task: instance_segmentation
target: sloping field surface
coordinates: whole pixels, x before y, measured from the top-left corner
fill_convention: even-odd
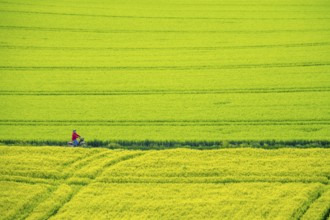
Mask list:
[[[198,151],[181,149],[158,151],[112,151],[105,149],[84,149],[56,147],[0,147],[0,219],[148,219],[302,219],[327,219],[330,211],[329,164],[330,151],[326,149],[287,149],[273,150],[251,149],[231,149]]]
[[[330,71],[330,26],[329,1],[274,0],[268,1],[257,0],[247,1],[184,0],[94,1],[39,1],[10,0],[0,2],[0,140],[67,140],[73,127],[87,139],[110,140],[283,140],[329,140],[330,108]]]

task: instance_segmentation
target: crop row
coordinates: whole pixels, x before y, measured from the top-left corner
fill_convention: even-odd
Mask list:
[[[300,92],[298,93],[311,92],[329,92],[330,88],[326,87],[321,87],[299,88],[294,87],[290,88],[269,88],[271,89],[263,88],[241,89],[214,90],[169,90],[133,91],[73,91],[75,90],[69,91],[0,91],[0,95],[7,95],[30,96],[34,95],[39,96],[84,96],[82,95],[91,96],[108,96],[131,95],[157,95],[180,94],[197,94],[195,95],[204,94],[220,94],[241,93],[245,94],[254,93],[295,93]]]
[[[80,126],[221,126],[225,125],[230,126],[230,125],[235,126],[244,125],[248,126],[255,125],[263,126],[261,125],[270,125],[274,126],[279,125],[294,125],[292,126],[301,125],[330,125],[330,120],[324,119],[315,120],[311,120],[236,120],[238,121],[232,120],[135,120],[137,121],[131,120],[85,120],[81,121],[75,120],[0,120],[0,125],[5,126],[5,125],[12,126],[68,126],[73,125]]]

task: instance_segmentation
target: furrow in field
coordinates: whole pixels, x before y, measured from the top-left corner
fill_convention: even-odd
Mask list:
[[[180,17],[176,16],[149,16],[127,15],[117,15],[97,14],[75,13],[65,13],[45,11],[46,12],[36,11],[13,10],[6,10],[2,9],[0,12],[12,13],[27,14],[36,14],[56,16],[70,16],[89,17],[102,18],[117,19],[115,18],[122,19],[155,19],[160,20],[158,19],[165,20],[214,20],[221,21],[227,23],[232,23],[232,21],[238,21],[236,20],[243,21],[249,20],[258,21],[264,21],[285,20],[290,20],[294,21],[299,20],[329,20],[330,18],[326,17],[313,18],[309,18],[299,17],[295,18],[289,17],[290,18],[276,17],[272,18],[268,17],[255,18],[251,17],[209,17],[202,16],[190,17],[184,16]],[[227,10],[216,10],[221,11],[228,12]],[[252,9],[247,11],[253,11]]]
[[[324,124],[330,124],[330,120],[326,119],[320,119],[316,120],[236,120],[238,121],[230,120],[173,120],[175,121],[167,120],[154,120],[156,121],[148,120],[136,120],[132,121],[128,120],[86,120],[82,121],[74,120],[0,120],[0,125],[8,125],[17,126],[21,125],[32,126],[63,126],[75,124],[75,125],[98,126],[104,126],[108,125],[115,126],[205,126],[228,125],[301,125]]]
[[[329,32],[330,29],[288,29],[266,30],[172,30],[168,29],[168,30],[157,29],[153,30],[131,29],[115,29],[111,30],[99,29],[72,28],[60,28],[31,26],[22,26],[0,25],[0,29],[5,30],[20,30],[27,31],[60,32],[70,32],[93,33],[130,33],[128,34],[137,33],[175,33],[190,34],[194,33],[201,34],[219,34],[223,33],[236,34],[240,33],[243,34],[255,34],[264,33],[262,34],[271,33],[292,33],[296,32],[300,33],[313,32],[311,33],[322,32]]]
[[[319,92],[326,92],[330,91],[330,87],[312,87],[296,88],[262,88],[240,89],[234,89],[212,90],[168,90],[136,91],[84,91],[32,91],[0,91],[0,95],[7,95],[30,96],[48,96],[46,95],[53,96],[105,96],[128,95],[155,95],[178,94],[215,94],[246,93],[246,94],[253,93],[284,93]]]
[[[104,18],[117,19],[115,18],[124,19],[164,19],[185,20],[220,20],[226,23],[233,23],[229,21],[232,20],[237,20],[240,18],[222,18],[202,17],[169,17],[163,16],[165,17],[145,16],[132,16],[126,15],[128,16],[120,15],[115,15],[95,14],[91,14],[71,13],[64,13],[48,12],[32,11],[12,10],[0,10],[0,12],[13,13],[34,14],[49,15],[70,16],[89,17]]]
[[[218,184],[241,183],[283,183],[281,184],[290,183],[304,183],[308,184],[313,183],[321,183],[325,185],[329,183],[326,177],[318,176],[320,177],[311,177],[289,176],[285,177],[285,176],[251,176],[240,176],[214,177],[184,177],[186,176],[178,177],[137,177],[139,178],[121,176],[123,177],[107,177],[101,178],[97,181],[101,183],[116,184],[141,184],[145,183],[162,184]]]
[[[206,2],[208,3],[202,2],[190,2],[192,3],[184,2],[170,2],[166,1],[164,2],[159,2],[163,5],[190,6],[207,6],[207,10],[211,10],[210,5],[213,9],[216,6],[224,7],[222,6],[230,6],[235,9],[239,6],[243,6],[272,7],[276,6],[281,7],[292,7],[296,8],[297,6],[306,8],[317,7],[323,7],[328,5],[323,2],[314,2],[311,4],[299,2],[299,4],[283,2],[272,2],[268,3],[262,2],[229,2]],[[68,5],[72,6],[75,8],[84,8],[91,9],[89,8],[104,9],[113,9],[110,7],[105,6],[107,5],[102,5],[102,7],[98,4],[86,2],[80,5],[76,5],[74,1],[67,1],[64,6],[62,2],[58,2],[61,4],[45,4],[37,3],[15,2],[1,1],[0,4],[17,5],[27,6],[58,7],[62,8]],[[151,5],[158,6],[158,4],[152,4],[151,2],[147,2]],[[199,8],[193,7],[197,10],[200,10],[204,8]],[[247,7],[244,9],[248,11]],[[244,10],[243,8],[239,10]]]
[[[190,51],[191,50],[195,51],[206,50],[221,50],[226,49],[230,50],[235,49],[240,49],[263,48],[289,48],[294,47],[292,48],[301,47],[317,47],[326,46],[330,45],[330,42],[311,42],[309,43],[302,43],[280,44],[258,45],[239,45],[225,46],[203,47],[197,47],[193,46],[189,47],[145,47],[141,48],[135,47],[65,47],[57,46],[59,47],[45,46],[38,46],[30,45],[32,46],[27,45],[23,46],[19,45],[0,45],[0,48],[8,49],[12,49],[43,50],[69,50],[98,51],[106,50],[115,51],[160,51],[167,50],[171,51],[176,50],[186,50]]]
[[[51,185],[56,184],[60,181],[53,179],[40,178],[34,177],[25,177],[24,175],[18,176],[14,174],[10,174],[6,175],[0,174],[0,181],[16,182],[19,183],[37,184],[49,184]]]
[[[32,70],[36,71],[55,70],[61,70],[76,71],[74,70],[94,71],[101,70],[99,71],[110,70],[199,70],[197,69],[203,70],[210,69],[208,70],[215,69],[237,69],[260,68],[279,68],[306,67],[325,66],[329,66],[330,64],[329,62],[300,62],[298,63],[275,63],[253,64],[248,64],[226,65],[210,65],[188,66],[0,66],[0,70]]]

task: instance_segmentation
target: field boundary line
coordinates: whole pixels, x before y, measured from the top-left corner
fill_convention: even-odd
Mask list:
[[[254,148],[269,149],[292,148],[302,149],[313,148],[330,148],[330,140],[324,139],[306,140],[302,139],[284,140],[265,139],[258,140],[254,139],[248,140],[212,140],[214,139],[206,140],[147,140],[149,139],[141,140],[127,140],[117,139],[103,140],[93,139],[95,140],[88,141],[86,147],[89,148],[103,148],[112,150],[116,149],[135,150],[161,150],[181,148],[200,150],[211,150],[235,148]],[[49,146],[66,147],[67,143],[63,140],[30,140],[4,140],[0,139],[0,146],[8,147],[15,146],[29,146],[33,147],[42,146]]]
[[[121,70],[125,71],[128,70],[185,70],[183,71],[192,70],[200,70],[235,69],[250,69],[259,68],[263,69],[274,68],[290,68],[305,67],[303,68],[311,67],[326,66],[330,66],[330,62],[296,62],[294,63],[272,63],[250,64],[235,64],[237,65],[232,64],[224,65],[199,65],[191,66],[193,65],[187,66],[0,66],[0,70],[16,70],[14,71],[21,70],[21,71],[28,70],[39,71],[52,70],[75,71],[75,70],[82,71],[82,70],[86,71],[90,71]],[[0,25],[0,29],[2,28]]]
[[[27,26],[2,25],[0,25],[0,29],[11,30],[35,31],[38,32],[56,32],[58,31],[72,33],[95,33],[99,34],[120,33],[128,33],[126,34],[135,33],[173,33],[190,34],[195,33],[206,34],[233,33],[245,34],[254,33],[293,33],[316,32],[329,32],[330,29],[323,29],[319,28],[317,29],[313,28],[309,29],[279,29],[265,30],[261,29],[257,30],[239,30],[241,29],[233,30],[191,30],[169,29],[166,30],[162,29],[145,30],[141,29],[106,29],[84,28],[79,28],[53,27]]]
[[[291,120],[269,120],[264,120],[201,120],[135,120],[137,121],[131,120],[88,120],[82,121],[70,120],[64,121],[66,120],[0,120],[0,126],[67,126],[73,124],[83,126],[216,126],[239,125],[258,125],[262,126],[275,125],[329,125],[330,121],[329,119],[319,119],[315,120],[311,119]]]

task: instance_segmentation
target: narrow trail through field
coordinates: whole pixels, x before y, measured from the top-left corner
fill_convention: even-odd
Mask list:
[[[139,156],[143,155],[145,153],[138,153],[134,152],[136,153],[129,153],[129,154],[117,157],[114,158],[106,162],[105,164],[101,164],[101,166],[97,174],[90,179],[91,181],[85,185],[80,186],[73,192],[75,193],[71,193],[66,201],[60,206],[55,208],[49,216],[47,216],[47,219],[53,217],[51,216],[56,215],[57,212],[69,202],[70,202],[73,197],[77,194],[78,194],[81,189],[88,186],[90,184],[94,182],[98,176],[102,174],[102,173],[107,167],[114,166],[119,163],[121,163]],[[97,155],[98,157],[100,156],[107,155],[108,152],[104,152]],[[91,160],[93,158],[87,158]],[[85,165],[88,166],[88,164]]]
[[[140,152],[129,152],[123,155],[118,155],[110,151],[102,151],[98,153],[91,153],[88,157],[79,158],[67,164],[65,169],[63,170],[64,178],[54,182],[47,183],[48,187],[47,191],[39,194],[35,195],[33,199],[29,201],[14,213],[4,219],[47,219],[54,215],[67,203],[83,188],[94,182],[97,178],[107,168],[145,154]],[[92,176],[81,178],[79,173],[85,174],[91,166],[93,169]],[[7,181],[21,182],[31,184],[36,184],[38,183],[31,180],[29,181],[9,179]]]
[[[42,197],[37,200],[37,202],[33,201],[33,205],[25,214],[24,218],[29,218],[29,214],[30,216],[33,212],[34,208],[39,207],[37,206],[41,204],[50,197],[52,197],[54,192],[58,189],[64,184],[65,184],[66,180],[71,173],[76,171],[76,169],[80,169],[84,166],[88,166],[88,163],[85,162],[88,161],[94,158],[99,155],[103,154],[105,152],[101,152],[97,154],[92,154],[89,156],[85,158],[80,158],[77,160],[71,162],[71,164],[68,164],[68,165],[63,172],[66,176],[67,175],[66,179],[61,180],[52,187],[51,186],[51,191],[46,195],[48,196],[43,195]],[[46,211],[50,211],[48,210],[43,210]],[[68,196],[72,196],[71,194]],[[47,208],[50,209],[50,207]]]

